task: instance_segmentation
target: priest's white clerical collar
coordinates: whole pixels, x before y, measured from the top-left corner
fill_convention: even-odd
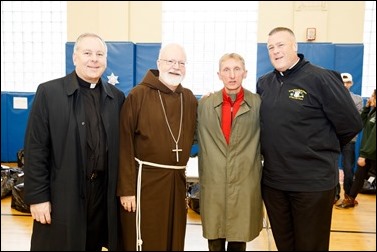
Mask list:
[[[282,76],[286,75],[284,73],[289,72],[289,70],[291,70],[300,60],[300,58],[298,58],[296,62],[289,68],[283,72],[279,72],[281,76]]]
[[[92,84],[90,84],[90,89],[94,89],[96,87],[96,83]]]

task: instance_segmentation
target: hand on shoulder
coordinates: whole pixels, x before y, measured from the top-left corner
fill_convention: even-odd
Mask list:
[[[212,94],[213,94],[213,92],[209,92],[207,93],[203,95],[202,95],[200,99],[208,97]]]

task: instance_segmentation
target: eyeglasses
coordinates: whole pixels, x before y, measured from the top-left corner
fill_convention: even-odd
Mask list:
[[[161,60],[165,62],[167,62],[165,63],[169,66],[172,66],[176,64],[177,62],[178,64],[178,66],[182,68],[185,67],[186,63],[187,62],[183,62],[174,60],[170,60],[160,59]]]

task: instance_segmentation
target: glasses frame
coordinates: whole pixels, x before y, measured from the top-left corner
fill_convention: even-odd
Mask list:
[[[179,64],[177,65],[181,68],[184,68],[185,67],[187,63],[185,62],[173,60],[160,59],[158,60],[163,61],[169,66],[173,66],[177,63]]]

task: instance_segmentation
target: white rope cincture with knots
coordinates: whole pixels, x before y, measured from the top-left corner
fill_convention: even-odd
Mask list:
[[[137,251],[142,251],[142,246],[143,242],[141,236],[141,200],[140,202],[141,194],[141,181],[142,167],[144,164],[147,165],[160,168],[175,169],[184,169],[187,167],[185,166],[180,166],[166,165],[154,163],[152,162],[142,161],[135,157],[135,160],[138,162],[139,166],[139,170],[137,180],[137,188],[136,209],[136,245]]]

